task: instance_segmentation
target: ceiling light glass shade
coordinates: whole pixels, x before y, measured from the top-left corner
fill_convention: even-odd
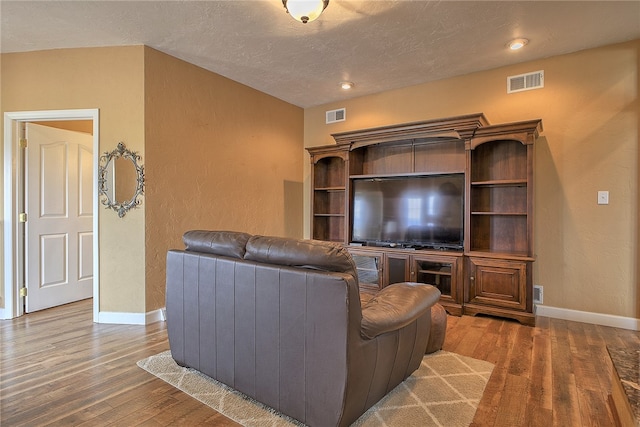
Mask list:
[[[344,81],[340,83],[340,85],[343,90],[348,90],[352,88],[354,84],[352,83],[354,82]]]
[[[523,38],[519,38],[521,39],[516,39],[508,43],[508,47],[512,50],[516,50],[520,49],[525,46],[528,42],[528,40]]]
[[[299,22],[306,23],[317,19],[329,3],[329,0],[282,0],[285,8],[290,15]]]

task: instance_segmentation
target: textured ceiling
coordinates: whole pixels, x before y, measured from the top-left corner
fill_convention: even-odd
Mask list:
[[[308,107],[497,67],[640,38],[640,1],[379,1],[331,0],[328,7],[318,20],[307,24],[297,22],[287,15],[280,0],[244,1],[12,1],[0,0],[0,48],[2,53],[65,48],[144,44],[299,106]],[[518,37],[529,38],[531,43],[519,52],[510,52],[505,46],[509,40]],[[338,85],[341,80],[352,80],[356,86],[349,92],[341,90]]]

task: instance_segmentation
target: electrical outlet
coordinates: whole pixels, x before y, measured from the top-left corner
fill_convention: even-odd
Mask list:
[[[597,201],[599,205],[608,205],[609,203],[609,192],[607,191],[598,191],[597,196]]]
[[[543,286],[539,285],[534,285],[533,294],[533,302],[536,304],[543,304]]]

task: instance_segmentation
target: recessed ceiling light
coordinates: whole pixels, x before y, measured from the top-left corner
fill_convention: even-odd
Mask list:
[[[354,86],[353,82],[345,81],[344,81],[340,83],[341,88],[344,90],[350,90]]]
[[[509,42],[507,46],[512,50],[518,50],[525,46],[527,43],[528,45],[529,40],[524,38],[519,38],[513,40]]]

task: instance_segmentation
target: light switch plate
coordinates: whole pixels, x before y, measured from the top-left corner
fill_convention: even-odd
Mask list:
[[[601,205],[608,205],[609,203],[609,192],[607,191],[598,191],[598,197],[597,195],[598,204]]]

